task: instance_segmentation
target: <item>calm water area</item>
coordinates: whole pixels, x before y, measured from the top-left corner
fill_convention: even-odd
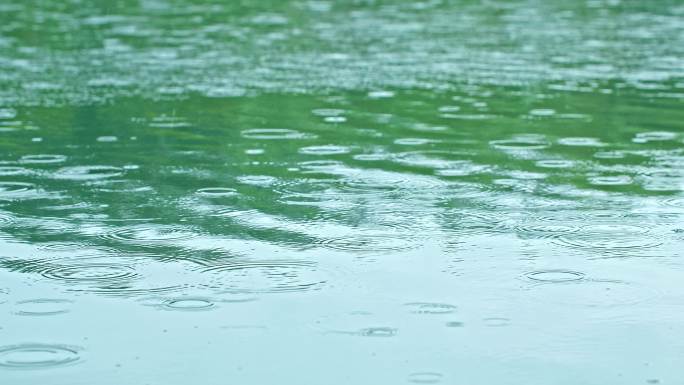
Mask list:
[[[229,384],[364,385],[406,384],[531,385],[684,384],[684,3],[680,1],[595,0],[257,1],[182,0],[22,1],[0,0],[0,385],[225,385]]]

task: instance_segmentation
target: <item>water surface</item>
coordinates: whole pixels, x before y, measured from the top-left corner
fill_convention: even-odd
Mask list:
[[[684,380],[682,257],[684,253],[684,7],[680,2],[584,1],[480,1],[225,2],[224,1],[0,2],[0,381],[9,384],[297,384],[676,384]]]

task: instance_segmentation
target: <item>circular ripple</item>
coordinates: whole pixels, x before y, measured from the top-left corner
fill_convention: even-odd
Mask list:
[[[579,248],[617,250],[627,251],[631,249],[638,249],[649,248],[658,246],[662,243],[649,232],[648,228],[633,225],[615,224],[598,224],[582,227],[575,233],[571,234],[567,234],[557,238],[556,242],[562,245]]]
[[[73,303],[73,301],[64,299],[57,299],[42,298],[38,299],[34,299],[21,301],[17,302],[17,305],[20,309],[14,314],[25,316],[46,316],[62,314],[69,312],[67,305]]]
[[[19,161],[20,163],[29,164],[43,164],[60,163],[66,161],[67,157],[63,155],[49,154],[38,154],[34,155],[30,155],[22,156]]]
[[[410,307],[412,313],[421,314],[448,314],[452,313],[456,311],[457,307],[454,305],[442,303],[417,302],[404,304],[405,306]]]
[[[323,273],[314,263],[303,261],[245,261],[221,265],[209,266],[200,271],[209,275],[208,282],[201,286],[222,290],[227,293],[271,293],[316,290],[327,282]]]
[[[547,148],[550,144],[546,141],[544,137],[540,135],[522,135],[509,139],[489,141],[489,144],[495,148],[505,150],[534,150]]]
[[[301,154],[312,155],[334,155],[345,154],[350,152],[350,148],[345,146],[331,145],[322,145],[318,146],[312,146],[300,148],[298,152]]]
[[[242,136],[249,139],[274,140],[311,139],[316,137],[315,135],[303,133],[292,129],[272,128],[259,128],[255,129],[242,130]]]
[[[607,307],[632,305],[644,302],[649,301],[659,296],[658,292],[652,290],[637,284],[623,281],[601,280],[584,280],[561,285],[545,285],[538,287],[534,293],[535,301],[540,300],[547,302],[566,305],[574,305],[603,308]]]
[[[635,143],[646,143],[654,141],[668,141],[673,140],[677,138],[678,134],[674,132],[662,131],[652,131],[646,132],[637,133],[636,136],[631,140]]]
[[[540,160],[535,163],[536,166],[546,168],[571,168],[575,166],[575,162],[570,160],[554,159],[548,160]]]
[[[431,372],[419,372],[415,373],[409,374],[408,381],[412,383],[423,384],[433,384],[441,382],[443,376],[441,373]]]
[[[2,166],[1,168],[0,166],[0,176],[9,176],[24,175],[30,173],[28,169],[21,167],[6,166]]]
[[[15,369],[37,369],[63,366],[75,363],[80,360],[79,352],[81,348],[72,346],[32,343],[4,346],[0,347],[0,367]]]
[[[542,239],[547,238],[556,238],[579,231],[580,227],[565,225],[552,224],[541,222],[534,222],[532,223],[522,223],[514,226],[514,229],[519,236],[524,237],[538,238]]]
[[[408,236],[397,234],[362,234],[352,236],[322,239],[316,243],[321,246],[329,249],[346,252],[359,253],[389,253],[409,250],[421,247],[420,243]]]
[[[6,213],[0,212],[0,226],[5,226],[10,224],[14,222],[14,217],[11,215]]]
[[[211,197],[227,197],[239,195],[238,194],[237,190],[231,188],[213,187],[209,187],[207,188],[202,188],[196,191],[196,194],[200,196],[213,198]]]
[[[279,180],[276,178],[271,176],[263,175],[247,175],[243,176],[240,176],[236,178],[239,183],[256,186],[262,187],[266,187],[274,185]]]
[[[530,272],[525,274],[525,277],[531,280],[540,282],[557,283],[569,282],[582,280],[585,276],[584,273],[568,270],[553,269],[551,270],[543,270]]]
[[[52,266],[40,273],[45,277],[50,279],[59,280],[70,283],[116,283],[133,279],[138,277],[135,271],[132,267],[125,265],[105,263],[94,263],[90,264],[80,264],[57,266]]]
[[[559,144],[567,146],[592,147],[601,147],[606,145],[597,138],[587,137],[568,137],[566,138],[562,138],[558,140]]]
[[[209,310],[215,307],[215,303],[208,299],[199,297],[180,297],[178,298],[174,298],[167,300],[162,303],[162,308],[169,310],[192,311],[198,311]]]
[[[110,232],[103,235],[104,238],[119,241],[134,243],[149,243],[172,242],[186,240],[197,237],[198,234],[184,227],[174,226],[152,225],[139,225],[116,228]]]
[[[124,174],[125,170],[119,167],[99,165],[95,165],[91,166],[77,166],[61,168],[54,173],[54,178],[58,179],[75,180],[93,180],[110,178],[120,176]]]
[[[5,196],[12,196],[17,194],[21,194],[26,192],[34,190],[34,185],[29,183],[19,182],[0,182],[0,197]]]
[[[602,186],[620,186],[629,185],[633,183],[633,179],[629,176],[625,175],[618,175],[614,176],[597,176],[588,178],[589,183],[593,185]]]

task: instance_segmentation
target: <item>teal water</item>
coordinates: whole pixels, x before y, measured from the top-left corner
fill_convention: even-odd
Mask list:
[[[684,379],[684,263],[684,5],[678,1],[348,1],[174,1],[58,2],[0,2],[0,384],[143,384],[515,384],[681,384]]]

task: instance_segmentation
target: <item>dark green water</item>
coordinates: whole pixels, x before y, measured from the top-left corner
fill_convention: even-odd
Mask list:
[[[40,1],[0,2],[0,384],[141,384],[513,384],[681,384],[684,379],[684,264],[684,4],[678,1],[351,1],[339,3],[322,1]]]

